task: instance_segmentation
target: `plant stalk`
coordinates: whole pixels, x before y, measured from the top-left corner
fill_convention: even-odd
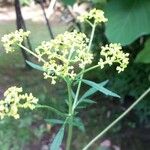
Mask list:
[[[68,96],[68,100],[69,110],[69,120],[68,133],[67,137],[66,150],[70,150],[71,143],[72,139],[73,125],[73,116],[74,112],[72,110],[72,101],[71,90],[71,86],[70,81],[67,81]]]
[[[86,150],[95,142],[100,138],[110,129],[115,125],[123,118],[138,104],[150,91],[150,86],[135,102],[123,113],[109,125],[101,132],[93,139],[89,142],[89,144],[85,146],[82,150]]]
[[[39,58],[39,57],[36,53],[32,52],[32,51],[21,44],[18,44],[18,46],[19,46],[26,51],[35,57],[40,60],[44,63],[46,62],[43,58]]]
[[[77,89],[76,94],[73,105],[73,112],[76,106],[76,104],[78,100],[80,90],[83,77],[85,68],[84,67],[82,71],[83,73],[80,77],[80,81],[79,81]],[[91,49],[92,43],[94,36],[96,25],[96,23],[94,23],[92,27],[92,30],[89,43],[88,47],[88,51]]]

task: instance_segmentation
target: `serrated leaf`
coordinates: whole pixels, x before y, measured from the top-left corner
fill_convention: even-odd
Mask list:
[[[96,89],[92,87],[93,88],[91,88],[86,92],[84,94],[80,99],[85,99],[90,96],[96,92],[97,92],[97,89]],[[98,85],[103,87],[104,86],[108,83],[108,80],[104,81],[98,84]]]
[[[105,12],[105,16],[108,18],[108,22],[106,24],[106,35],[109,41],[114,43],[115,42],[120,43],[123,45],[127,45],[131,43],[141,36],[150,34],[150,9],[150,0],[109,0],[104,11]]]
[[[146,41],[144,48],[137,56],[135,60],[135,62],[144,63],[150,63],[150,39]]]
[[[42,66],[36,64],[26,60],[26,63],[32,67],[33,68],[40,71],[44,71],[44,68],[43,70]]]
[[[60,150],[60,148],[64,135],[64,131],[65,127],[63,126],[62,126],[59,131],[54,138],[53,142],[52,143],[49,148],[49,150]]]
[[[53,119],[45,119],[46,122],[52,125],[59,124],[64,124],[64,121],[63,120]]]
[[[92,87],[106,95],[114,97],[116,97],[120,98],[120,96],[113,92],[103,87],[98,85],[97,83],[87,80],[83,79],[85,80],[82,80],[83,82]]]

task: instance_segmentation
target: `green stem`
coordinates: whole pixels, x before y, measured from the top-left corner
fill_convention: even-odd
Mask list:
[[[75,112],[72,112],[72,102],[71,89],[71,85],[70,81],[67,81],[68,96],[69,111],[69,113],[70,119],[68,129],[68,134],[67,139],[66,150],[70,150],[71,143],[72,139],[73,123],[73,113]]]
[[[63,117],[65,117],[69,115],[67,114],[66,114],[50,106],[44,105],[37,105],[36,108],[45,108],[50,110]]]
[[[19,46],[26,51],[35,57],[40,60],[44,63],[46,62],[43,58],[39,58],[39,56],[35,53],[21,44],[18,44],[18,46]]]
[[[89,144],[85,146],[82,150],[86,150],[95,142],[100,138],[110,129],[115,125],[117,124],[115,123],[117,123],[125,116],[140,102],[150,91],[150,86],[135,102],[123,113],[109,125],[100,133],[93,139],[89,142]]]
[[[100,66],[98,63],[97,65],[96,65],[84,70],[84,72],[82,71],[77,75],[77,79],[79,75],[80,76],[82,74],[87,73],[87,72],[92,70]]]
[[[83,77],[84,73],[80,76],[80,78],[77,89],[76,94],[73,105],[73,112],[76,106],[76,104],[78,100],[80,90]],[[91,49],[92,43],[94,36],[96,25],[96,23],[94,23],[92,27],[92,30],[89,43],[88,47],[88,51]],[[83,68],[82,72],[84,72],[85,68]]]
[[[70,150],[71,143],[72,139],[73,125],[72,126],[73,122],[73,117],[71,116],[68,129],[67,141],[66,150]]]

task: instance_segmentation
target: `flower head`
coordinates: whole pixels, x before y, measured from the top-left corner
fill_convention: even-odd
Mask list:
[[[1,40],[3,43],[3,45],[6,51],[6,53],[15,51],[16,47],[23,42],[23,39],[28,37],[30,33],[29,31],[25,32],[24,33],[23,29],[19,29],[21,30],[16,30],[16,31],[9,34],[4,35]]]
[[[117,65],[116,69],[118,72],[119,73],[123,71],[124,71],[124,70],[127,66],[129,62],[129,57],[128,59],[129,54],[128,53],[124,53],[122,50],[122,49],[121,45],[116,43],[114,44],[111,43],[111,44],[104,46],[102,46],[100,54],[100,55],[105,57],[101,58],[100,57],[99,63],[98,63],[102,69],[106,64],[107,64],[111,66],[114,63],[118,64]]]
[[[32,93],[28,94],[27,93],[23,94],[22,93],[22,88],[19,88],[15,86],[9,88],[5,91],[4,95],[4,99],[0,100],[0,119],[2,119],[7,116],[11,116],[15,118],[16,119],[18,119],[20,116],[18,111],[20,111],[18,110],[22,108],[26,109],[24,108],[34,109],[38,101],[38,99],[33,96]]]
[[[84,13],[80,16],[78,18],[80,22],[84,22],[87,21],[91,22],[92,18],[94,20],[96,24],[103,23],[101,22],[105,22],[109,19],[105,18],[104,13],[102,10],[99,10],[95,8],[91,10],[89,11],[91,12],[86,12]]]
[[[72,79],[74,79],[76,75],[75,66],[76,65],[77,65],[81,68],[83,68],[88,64],[92,63],[93,55],[89,52],[88,47],[87,45],[89,40],[87,39],[85,34],[81,33],[76,32],[78,31],[75,31],[71,32],[65,32],[64,34],[60,34],[54,39],[49,42],[42,42],[42,44],[38,47],[37,47],[35,51],[39,58],[39,62],[41,59],[41,58],[45,60],[43,67],[45,71],[44,74],[45,79],[50,78],[52,79],[52,84],[55,84],[58,76],[63,77],[63,78],[68,77]]]

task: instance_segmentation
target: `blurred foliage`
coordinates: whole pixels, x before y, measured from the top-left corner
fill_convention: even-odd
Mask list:
[[[75,0],[62,0],[63,3],[67,5],[72,5],[77,1]]]
[[[143,49],[137,56],[135,60],[135,62],[139,63],[137,62],[142,63],[150,63],[150,39],[148,39],[145,43],[145,45]]]
[[[30,3],[33,1],[31,0],[20,0],[20,4],[23,6],[30,5]]]

